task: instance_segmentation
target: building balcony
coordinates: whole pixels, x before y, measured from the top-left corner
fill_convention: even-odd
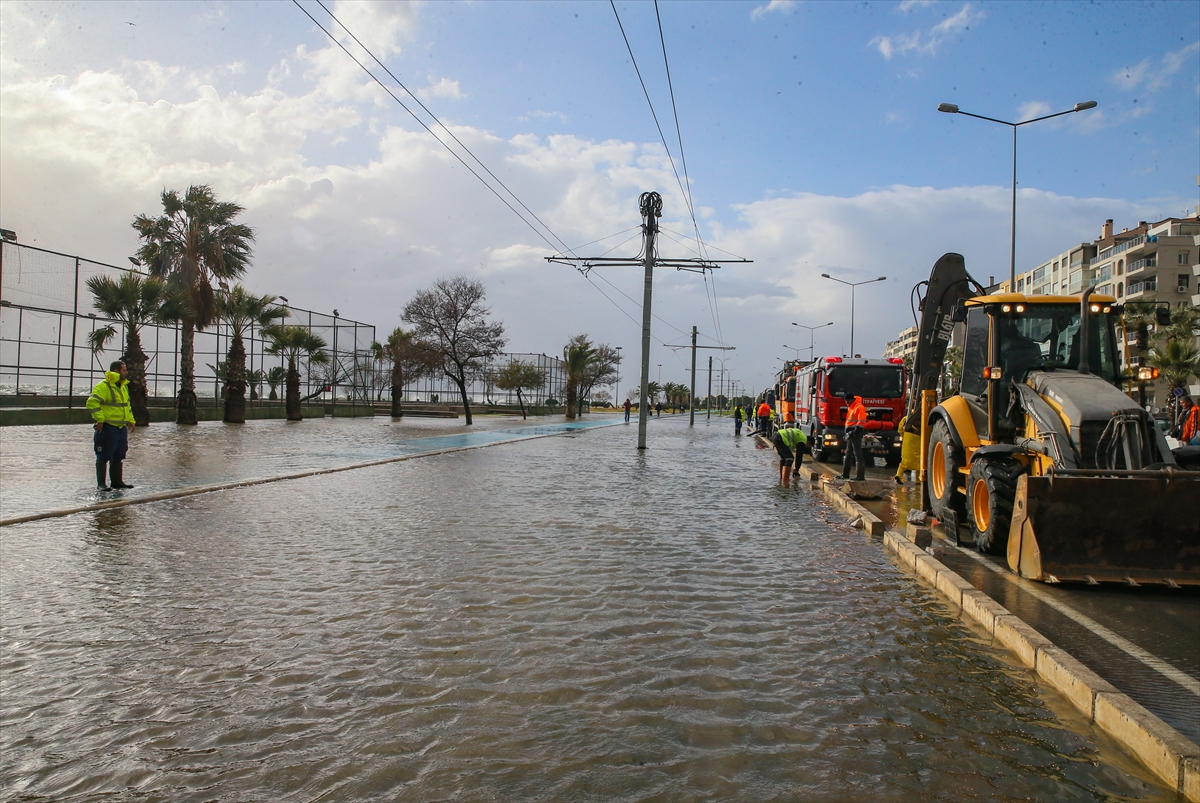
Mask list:
[[[1125,273],[1132,274],[1149,267],[1157,267],[1157,254],[1153,254],[1142,259],[1129,263]]]
[[[1145,293],[1155,292],[1157,289],[1157,277],[1130,284],[1127,290],[1126,299],[1133,299],[1141,296]]]

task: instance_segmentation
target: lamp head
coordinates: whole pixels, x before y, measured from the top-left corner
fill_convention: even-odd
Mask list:
[[[1094,108],[1098,105],[1096,101],[1092,100],[1081,102],[1076,104],[1073,111],[1077,112],[1089,109]]]
[[[959,108],[956,104],[948,103],[941,103],[938,107],[939,112],[955,114],[959,112]]]
[[[885,276],[881,276],[877,278],[876,281],[885,281],[886,279],[886,277]]]
[[[825,273],[822,273],[821,276],[825,278],[832,278],[829,274]]]

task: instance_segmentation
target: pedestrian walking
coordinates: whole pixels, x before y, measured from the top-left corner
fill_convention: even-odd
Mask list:
[[[898,429],[901,440],[901,455],[900,464],[895,476],[895,482],[899,485],[904,484],[904,475],[906,471],[920,471],[920,435],[905,431],[906,420],[907,416],[901,418]]]
[[[657,416],[661,418],[661,414],[663,407],[662,402],[657,402],[655,406]]]
[[[627,424],[630,422],[632,403],[631,405],[631,400],[627,397],[623,404],[625,417],[624,420]]]
[[[119,360],[112,363],[103,381],[97,384],[85,405],[92,415],[94,422],[94,449],[96,460],[97,490],[124,489],[133,487],[123,481],[123,464],[128,448],[128,434],[134,430],[135,424],[130,405],[128,390],[128,375],[125,363]],[[106,473],[111,479],[111,487],[106,481]]]
[[[1190,396],[1184,395],[1182,399],[1183,408],[1181,430],[1181,439],[1184,445],[1200,445],[1200,406],[1196,405]]]
[[[849,480],[851,476],[851,468],[856,469],[856,480],[861,481],[865,479],[865,463],[862,447],[862,442],[867,423],[867,413],[860,397],[852,393],[846,393],[844,398],[848,404],[848,409],[845,420],[845,453],[842,474],[836,479],[841,480]]]
[[[739,404],[735,406],[733,413],[735,426],[735,436],[740,434],[742,428],[743,418],[743,413],[741,405]]]
[[[773,444],[780,458],[780,483],[784,485],[789,484],[792,478],[793,468],[798,469],[802,460],[802,456],[807,449],[807,437],[803,431],[792,424],[785,424],[782,429],[777,430],[771,438]]]

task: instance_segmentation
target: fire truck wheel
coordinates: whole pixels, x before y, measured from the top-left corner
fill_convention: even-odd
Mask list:
[[[823,443],[824,432],[819,429],[814,429],[809,438],[812,445],[810,452],[813,462],[824,462],[827,455],[826,450],[819,445]]]
[[[929,485],[928,493],[932,510],[935,516],[944,521],[952,512],[960,521],[965,511],[965,499],[957,490],[962,481],[959,469],[965,465],[964,451],[955,443],[945,422],[940,419],[932,424],[927,463],[927,481]]]
[[[967,504],[971,531],[977,550],[991,554],[1002,554],[1006,551],[1018,477],[1025,471],[1024,467],[1014,460],[981,458],[973,462],[967,481]]]

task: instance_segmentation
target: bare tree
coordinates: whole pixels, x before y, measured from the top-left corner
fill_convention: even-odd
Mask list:
[[[431,289],[419,291],[403,310],[402,320],[413,325],[416,337],[426,342],[440,356],[442,372],[459,387],[467,425],[473,424],[466,386],[469,381],[482,374],[488,360],[500,353],[506,344],[503,323],[488,321],[489,309],[483,305],[485,292],[482,282],[461,276],[436,281]]]

